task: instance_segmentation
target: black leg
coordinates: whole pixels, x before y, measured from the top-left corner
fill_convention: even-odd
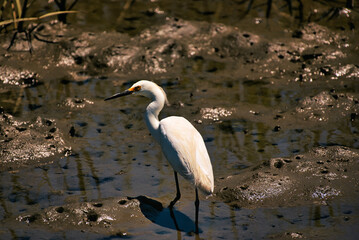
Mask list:
[[[196,195],[195,206],[196,210],[194,211],[196,211],[195,216],[196,233],[198,234],[199,233],[198,220],[199,208],[199,204],[198,191],[196,187],[195,191]]]
[[[26,30],[25,33],[27,41],[28,41],[29,49],[30,54],[32,54],[32,45],[31,32]]]
[[[177,190],[176,196],[171,202],[169,206],[170,209],[172,209],[175,203],[180,199],[181,195],[179,186],[177,173],[178,172],[174,171],[175,180],[176,184],[176,192]]]
[[[172,208],[169,208],[170,212],[170,215],[173,221],[176,228],[176,230],[180,231],[179,227],[177,222]]]

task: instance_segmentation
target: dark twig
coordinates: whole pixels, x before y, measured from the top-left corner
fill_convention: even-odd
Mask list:
[[[339,8],[335,8],[334,7],[333,12],[329,18],[328,17],[328,21],[331,20],[336,17],[339,16]]]
[[[25,35],[28,42],[29,47],[29,51],[31,55],[32,53],[32,42],[31,35],[30,31],[25,31]]]
[[[269,18],[272,4],[272,0],[267,0],[267,7],[266,14],[266,18]]]
[[[247,7],[246,14],[248,14],[252,7],[254,0],[249,0],[248,6]]]
[[[65,11],[70,10],[75,6],[78,1],[79,0],[74,0],[71,5],[70,5],[68,9],[66,9],[66,0],[55,0],[55,3],[58,7],[60,11]],[[58,20],[63,23],[67,23],[67,14],[62,14],[58,15]]]
[[[21,18],[25,18],[27,9],[27,6],[28,0],[25,0],[22,7],[22,11]],[[18,32],[23,32],[23,23],[25,22],[19,22],[18,28]]]
[[[354,7],[354,0],[347,0],[346,3],[346,7],[350,9],[353,9]]]
[[[5,21],[0,22],[1,26],[12,23],[16,26],[16,30],[12,38],[9,46],[6,50],[10,50],[14,43],[18,34],[19,33],[24,32],[29,45],[29,52],[32,53],[32,32],[37,28],[37,24],[33,27],[28,27],[28,29],[24,29],[24,22],[27,21],[35,21],[52,16],[59,15],[57,16],[65,15],[67,14],[77,12],[75,11],[64,11],[52,12],[42,15],[38,17],[30,17],[26,18],[26,13],[29,6],[28,5],[29,0],[24,0],[24,2],[22,8],[21,16],[20,16],[12,21],[7,20]],[[41,41],[48,42],[48,41],[41,39],[36,35],[38,34],[34,34],[34,36],[37,40]],[[56,1],[55,1],[57,5],[60,2]]]
[[[335,9],[333,6],[332,8],[331,8],[327,11],[322,14],[317,20],[318,21],[320,21],[332,14],[333,11],[334,13]]]
[[[290,0],[285,0],[287,3],[289,12],[292,17],[292,1]]]
[[[73,2],[68,9],[69,10],[71,10],[75,5],[78,1],[79,0],[74,0]]]
[[[58,44],[58,42],[48,40],[40,38],[39,35],[40,34],[34,33],[34,38],[38,40],[39,41],[51,44]]]
[[[23,22],[20,21],[18,25],[17,26],[16,32],[14,34],[12,38],[9,46],[7,49],[7,51],[9,51],[13,45],[16,39],[18,33],[25,32],[26,40],[28,41],[29,47],[29,52],[32,53],[32,48],[31,37],[29,33],[25,30],[24,31]],[[22,12],[20,18],[25,18],[27,8],[28,0],[25,0],[22,7]]]
[[[14,43],[16,38],[16,37],[18,33],[18,31],[16,31],[13,36],[10,42],[10,44],[7,49],[8,52]]]
[[[299,5],[298,8],[299,14],[298,18],[299,16],[300,23],[302,23],[304,18],[303,8],[303,4],[301,0],[297,0]]]

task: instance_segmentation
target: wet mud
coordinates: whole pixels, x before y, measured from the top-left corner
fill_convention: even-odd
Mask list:
[[[24,223],[30,227],[41,227],[41,225],[46,225],[53,231],[62,231],[80,229],[83,231],[90,231],[97,233],[113,236],[122,237],[129,237],[126,231],[137,225],[145,225],[151,222],[142,216],[144,214],[155,214],[163,209],[162,204],[154,200],[151,200],[158,205],[153,206],[147,203],[151,201],[145,197],[139,197],[137,198],[130,198],[102,199],[99,201],[67,204],[61,206],[51,207],[39,213],[28,214],[17,217],[15,221],[18,221]],[[146,209],[143,213],[140,209]]]
[[[143,196],[136,197],[125,197],[101,199],[97,201],[77,203],[70,203],[65,205],[52,207],[45,209],[41,212],[23,214],[8,222],[17,225],[22,224],[24,228],[44,228],[54,232],[63,231],[80,230],[83,232],[89,232],[99,235],[107,235],[114,238],[125,238],[140,237],[140,235],[133,230],[137,228],[142,228],[152,224],[156,224],[164,228],[168,228],[173,230],[184,231],[191,235],[195,233],[195,223],[187,216],[176,210],[170,210],[164,207],[160,201]],[[172,211],[174,217],[170,216]]]
[[[220,180],[217,185],[217,192],[216,196],[235,207],[243,208],[274,207],[285,207],[316,204],[321,204],[326,205],[328,201],[337,198],[354,199],[358,197],[359,190],[358,173],[358,164],[359,158],[358,151],[353,150],[343,147],[322,147],[313,149],[311,152],[302,154],[288,158],[274,158],[252,168],[242,172],[238,175],[230,176]]]
[[[40,116],[33,120],[27,121],[22,121],[9,114],[3,113],[0,116],[1,127],[0,132],[1,149],[0,156],[1,160],[0,165],[0,171],[8,170],[16,170],[28,166],[39,166],[42,164],[46,164],[66,155],[71,152],[70,146],[66,146],[60,131],[56,126],[55,120],[51,119],[42,119]]]
[[[277,8],[273,8],[273,17],[266,19],[260,6],[246,14],[231,8],[221,12],[223,4],[199,6],[193,1],[185,9],[177,5],[149,6],[135,2],[136,8],[113,15],[105,3],[108,18],[114,17],[117,25],[93,25],[93,30],[81,25],[86,17],[81,11],[75,25],[65,25],[56,21],[38,23],[32,32],[34,37],[30,46],[24,33],[20,33],[10,51],[6,51],[13,34],[2,32],[0,42],[0,234],[6,238],[48,238],[71,239],[75,238],[104,239],[120,238],[153,239],[183,238],[224,239],[300,239],[350,239],[357,234],[359,185],[359,136],[359,76],[357,32],[358,11],[340,8],[332,18],[324,16],[329,7],[315,3],[318,9],[305,9],[307,22],[298,23],[297,7],[292,16]],[[194,234],[194,189],[180,178],[182,197],[171,215],[168,205],[174,196],[173,172],[143,123],[143,111],[148,101],[141,98],[128,98],[109,104],[102,99],[126,88],[139,79],[152,79],[164,88],[171,104],[163,110],[161,117],[181,115],[189,119],[202,134],[211,157],[215,178],[215,193],[208,198],[201,196],[200,215],[200,234]]]
[[[358,163],[359,159],[359,152],[345,147],[323,147],[314,149],[310,152],[287,158],[274,158],[252,168],[244,170],[240,174],[219,178],[216,182],[216,191],[211,201],[222,201],[235,209],[267,208],[271,209],[304,206],[328,206],[335,200],[340,199],[345,202],[355,202],[359,195]],[[185,232],[190,236],[195,233],[195,225],[192,219],[175,209],[172,217],[170,209],[159,199],[155,199],[144,196],[137,197],[124,197],[100,199],[88,202],[74,202],[63,205],[50,207],[38,212],[26,213],[7,220],[7,226],[17,225],[25,229],[41,228],[51,232],[78,230],[96,235],[104,235],[115,238],[145,237],[134,230],[154,224],[164,228]],[[271,238],[304,238],[313,237],[313,229],[302,232],[289,232],[267,236]],[[351,219],[352,210],[346,210],[342,212],[344,221]],[[149,238],[156,237],[156,234],[149,234]],[[169,237],[165,233],[160,237]],[[279,213],[277,218],[284,218]],[[321,236],[323,234],[322,230],[318,230]]]

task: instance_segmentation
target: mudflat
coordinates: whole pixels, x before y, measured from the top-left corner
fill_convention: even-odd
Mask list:
[[[31,49],[25,33],[19,33],[12,47],[7,50],[14,32],[1,32],[0,46],[0,238],[110,239],[114,238],[155,239],[184,238],[223,239],[340,239],[355,239],[359,222],[359,137],[359,94],[358,10],[305,1],[302,16],[295,5],[291,12],[274,4],[269,18],[265,17],[266,5],[251,6],[230,1],[205,3],[200,1],[177,3],[161,1],[149,3],[135,2],[126,11],[120,3],[93,3],[87,10],[68,17],[69,24],[52,21],[38,22],[32,33]],[[142,98],[128,98],[104,103],[104,98],[125,89],[139,79],[150,79],[163,87],[171,104],[162,111],[160,118],[172,115],[185,116],[202,134],[211,157],[215,179],[215,193],[209,197],[201,196],[199,234],[194,234],[194,188],[180,177],[182,196],[174,211],[177,227],[167,206],[176,193],[172,170],[144,124],[143,115],[148,100]]]

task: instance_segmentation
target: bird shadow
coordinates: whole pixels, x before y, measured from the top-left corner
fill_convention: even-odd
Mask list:
[[[140,209],[144,216],[152,222],[163,227],[183,232],[190,233],[196,233],[196,227],[194,221],[186,215],[181,212],[174,209],[168,208],[170,207],[164,208],[162,203],[156,200],[149,198],[145,196],[139,196],[132,199],[137,199],[140,203]],[[198,233],[202,233],[202,229],[198,229]]]

